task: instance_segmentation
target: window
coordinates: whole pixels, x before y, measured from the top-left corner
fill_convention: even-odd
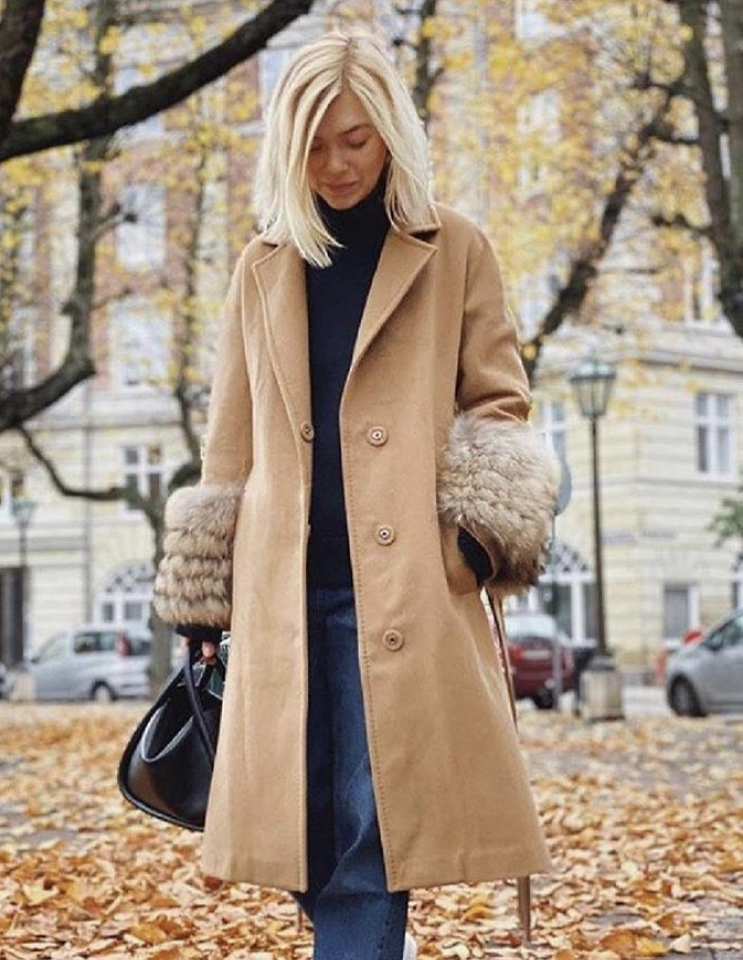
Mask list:
[[[683,298],[684,320],[688,324],[726,327],[726,320],[719,302],[720,277],[719,262],[709,242],[701,240],[683,260]]]
[[[534,94],[518,106],[516,119],[518,140],[521,146],[521,157],[518,174],[518,185],[522,194],[529,194],[544,188],[546,179],[546,168],[544,158],[550,144],[558,139],[560,134],[559,98],[556,90],[549,89]]]
[[[698,619],[698,613],[697,590],[696,585],[684,584],[665,584],[664,588],[663,601],[663,635],[665,639],[679,639],[692,627],[697,625]]]
[[[545,572],[540,575],[538,585],[530,588],[527,594],[509,598],[505,609],[525,609],[551,613],[554,609],[558,627],[569,636],[575,644],[593,644],[597,635],[596,596],[595,582],[592,571],[577,551],[563,541],[555,540],[552,545],[550,556]]]
[[[697,437],[697,468],[700,473],[721,477],[731,477],[733,470],[732,430],[732,396],[725,394],[701,392],[695,396],[696,429]]]
[[[0,521],[14,522],[12,507],[14,499],[23,495],[23,475],[19,473],[0,469]]]
[[[727,621],[721,628],[711,635],[708,642],[715,649],[719,649],[725,647],[729,649],[743,644],[743,617],[737,616]]]
[[[261,108],[264,114],[271,96],[280,74],[295,52],[295,47],[269,47],[260,52],[259,59],[259,80],[261,104]]]
[[[545,14],[541,12],[539,0],[516,0],[514,9],[515,17],[515,31],[517,38],[526,42],[539,40],[544,38],[551,32],[551,23]]]
[[[162,454],[160,445],[145,444],[147,445],[127,446],[123,448],[124,466],[124,483],[127,489],[137,492],[142,496],[149,499],[156,500],[162,495],[163,480]],[[136,510],[128,503],[124,504],[127,511]]]
[[[167,380],[170,355],[170,332],[166,320],[157,314],[147,300],[130,298],[111,305],[109,312],[110,326],[111,379],[113,386],[123,388],[147,386],[153,387],[162,386]]]
[[[732,578],[731,605],[734,609],[743,605],[743,552],[737,558],[733,568]]]
[[[119,264],[129,270],[143,270],[161,267],[165,260],[166,232],[165,203],[165,190],[163,184],[142,182],[126,184],[119,192],[119,201],[121,208],[121,218],[115,229],[116,254]]]
[[[555,400],[544,400],[539,405],[539,411],[538,426],[546,444],[562,459],[566,460],[566,425],[565,402]]]
[[[118,627],[135,628],[146,627],[149,619],[154,577],[154,571],[150,562],[132,562],[116,568],[109,574],[95,601],[95,608],[100,622],[114,624]]]
[[[3,338],[3,353],[0,357],[0,388],[9,391],[29,386],[33,383],[36,373],[35,345],[36,341],[36,312],[30,307],[12,307]]]
[[[50,638],[43,646],[39,652],[38,657],[39,662],[44,662],[49,660],[61,658],[67,654],[68,650],[68,638],[66,634],[57,634]]]

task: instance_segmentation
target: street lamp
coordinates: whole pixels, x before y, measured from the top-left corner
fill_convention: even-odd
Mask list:
[[[589,420],[592,452],[593,508],[597,627],[597,654],[591,661],[584,675],[586,690],[585,704],[592,719],[623,717],[621,698],[621,679],[607,645],[605,615],[599,465],[598,420],[606,413],[616,376],[616,369],[592,354],[569,376],[576,400],[583,416]]]
[[[28,575],[27,552],[27,532],[37,503],[22,496],[16,496],[11,499],[11,511],[19,530],[19,558],[21,573],[21,621],[22,643],[22,659],[27,654],[28,634]]]

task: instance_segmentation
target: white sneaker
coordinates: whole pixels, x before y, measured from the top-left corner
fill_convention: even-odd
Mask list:
[[[416,960],[417,952],[417,945],[415,939],[406,931],[405,938],[403,960]]]

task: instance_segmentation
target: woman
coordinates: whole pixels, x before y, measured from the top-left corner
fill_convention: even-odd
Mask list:
[[[415,957],[415,941],[405,933],[409,888],[525,875],[552,868],[509,712],[508,687],[480,596],[482,585],[495,600],[537,577],[557,485],[557,464],[525,423],[531,399],[494,252],[475,224],[429,197],[427,140],[407,90],[379,45],[368,35],[332,33],[301,49],[282,75],[270,103],[256,180],[256,202],[263,232],[245,246],[234,271],[223,311],[200,486],[176,491],[167,504],[165,554],[156,582],[156,608],[165,621],[181,624],[210,660],[222,628],[231,629],[231,645],[218,746],[202,844],[202,868],[213,876],[290,890],[314,923],[315,960],[396,960]]]

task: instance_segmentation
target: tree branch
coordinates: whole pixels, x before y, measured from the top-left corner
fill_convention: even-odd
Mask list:
[[[122,485],[115,485],[98,490],[71,486],[64,481],[50,458],[44,452],[24,425],[16,429],[22,437],[29,451],[36,460],[44,469],[55,489],[63,496],[98,502],[111,502],[122,501],[143,512],[150,518],[156,516],[152,501],[144,497],[137,491]]]
[[[668,217],[659,211],[655,211],[650,214],[650,219],[654,226],[659,227],[675,229],[682,229],[697,237],[710,239],[712,235],[712,229],[711,224],[705,225],[700,225],[692,223],[684,213],[678,212],[672,217]]]
[[[584,253],[573,261],[568,279],[558,292],[554,302],[544,318],[536,335],[522,346],[523,360],[529,379],[533,380],[544,343],[562,324],[567,317],[578,313],[598,272],[598,265],[608,250],[622,214],[653,150],[653,141],[658,125],[664,121],[673,95],[668,91],[651,119],[640,128],[630,140],[630,145],[623,150],[621,162],[616,174],[612,188],[606,197],[601,215],[597,240],[588,245]]]
[[[34,54],[38,39],[44,14],[45,0],[7,0],[0,21],[0,144],[5,138],[18,104],[26,74]]]
[[[118,96],[102,96],[86,107],[21,120],[11,124],[0,147],[0,162],[16,157],[112,134],[120,128],[140,122],[180,102],[202,87],[208,85],[265,47],[269,39],[297,18],[309,12],[314,0],[273,0],[270,4],[223,41],[193,60],[150,83],[137,86]],[[14,0],[19,5],[24,0]]]

